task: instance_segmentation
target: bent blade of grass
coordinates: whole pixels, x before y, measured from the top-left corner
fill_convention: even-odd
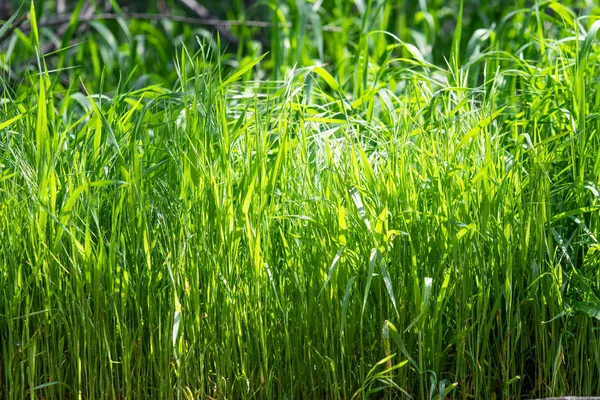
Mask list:
[[[23,3],[22,3],[17,10],[0,28],[0,40],[2,40],[5,34],[13,25],[12,25],[15,20],[18,16],[20,12],[23,5]]]
[[[256,171],[252,177],[252,178],[243,201],[242,210],[243,214],[247,217],[249,212],[253,194],[254,194],[255,187],[256,183],[257,173]]]
[[[281,311],[284,311],[278,293],[273,276],[271,270],[268,265],[268,264],[265,263],[265,268],[275,296],[276,300],[278,306]]]
[[[351,187],[350,192],[351,196],[354,203],[357,208],[359,214],[363,220],[366,227],[369,232],[371,232],[371,225],[369,220],[367,214],[361,195],[356,187]]]
[[[319,297],[325,288],[327,284],[330,280],[334,272],[338,262],[342,254],[345,249],[345,246],[342,246],[338,251],[335,256],[330,267],[327,277],[318,295],[318,297]]]
[[[378,249],[374,248],[371,251],[369,263],[369,267],[366,279],[365,291],[363,299],[362,312],[361,316],[365,314],[364,313],[366,306],[370,290],[370,288],[374,271],[375,264],[377,263],[379,253]]]
[[[430,296],[431,296],[433,278],[427,276],[424,280],[425,285],[423,291],[423,297],[421,305],[421,309],[419,314],[411,323],[405,330],[404,333],[409,331],[419,323],[421,322],[423,318],[426,314],[428,309]]]
[[[354,282],[358,276],[352,276],[348,281],[346,286],[342,304],[342,311],[340,325],[340,337],[343,335],[345,327],[348,308],[350,297],[351,290]]]
[[[457,146],[457,150],[462,148],[468,141],[476,135],[483,129],[485,128],[503,112],[506,108],[506,106],[497,110],[487,117],[482,120],[474,127],[466,133],[460,141]]]
[[[340,86],[336,79],[326,70],[324,68],[320,67],[317,66],[312,69],[312,71],[321,77],[328,85],[332,90],[337,91],[339,90]]]
[[[398,309],[397,307],[396,298],[394,292],[391,278],[387,269],[385,265],[385,262],[382,261],[380,264],[380,268],[382,276],[383,277],[385,286],[393,306],[396,313],[396,316],[399,317]]]
[[[0,123],[0,130],[4,129],[8,127],[22,118],[24,114],[20,114],[2,123]]]
[[[585,59],[588,57],[599,30],[600,30],[600,20],[596,20],[592,25],[586,35],[584,41],[580,54],[581,59]]]
[[[227,79],[221,83],[217,90],[220,91],[227,87],[230,84],[234,82],[242,76],[251,69],[263,59],[269,53],[266,53],[261,56],[251,61],[245,65],[233,74]]]
[[[179,357],[178,344],[179,334],[181,319],[181,313],[182,309],[181,305],[177,291],[177,287],[175,279],[172,268],[169,261],[170,253],[165,261],[171,282],[173,295],[174,308],[173,321],[172,326],[171,335],[173,350],[173,356],[178,366],[179,364]]]

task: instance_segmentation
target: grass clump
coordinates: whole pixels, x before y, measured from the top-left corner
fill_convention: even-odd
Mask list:
[[[16,85],[4,80],[0,119],[0,388],[3,398],[399,398],[513,398],[600,393],[599,275],[600,249],[600,119],[598,22],[551,1],[506,13],[496,26],[475,31],[472,37],[454,35],[445,64],[423,53],[416,45],[383,31],[394,9],[384,1],[379,9],[369,2],[373,15],[363,14],[356,44],[335,50],[344,56],[328,65],[310,62],[302,46],[293,47],[306,62],[298,63],[284,43],[272,41],[272,53],[233,60],[221,52],[217,41],[204,40],[173,46],[173,71],[160,85],[133,67],[117,78],[93,66],[54,70],[53,61],[68,67],[78,48],[67,49],[58,61],[38,54],[34,69],[20,73]],[[32,29],[33,49],[40,40],[36,29]]]

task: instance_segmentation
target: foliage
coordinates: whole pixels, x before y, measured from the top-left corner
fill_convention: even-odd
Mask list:
[[[91,21],[86,31],[76,18],[69,23],[71,38],[53,38],[51,27],[42,26],[44,4],[31,4],[28,30],[17,28],[3,42],[0,117],[0,392],[3,398],[397,398],[513,398],[600,394],[600,243],[600,122],[598,12],[593,5],[542,2],[486,3],[405,2],[324,0],[311,1],[259,3],[272,11],[270,36],[249,28],[231,28],[240,45],[236,53],[224,51],[220,39],[183,23],[135,20]],[[61,50],[41,55],[44,44],[54,40]],[[249,10],[236,3],[231,19]]]

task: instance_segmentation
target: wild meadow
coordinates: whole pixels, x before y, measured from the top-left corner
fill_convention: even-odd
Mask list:
[[[600,8],[592,1],[501,1],[283,0],[203,2],[216,17],[201,23],[176,1],[141,2],[73,2],[62,20],[55,15],[60,1],[15,2],[12,15],[0,28],[0,389],[1,399],[509,399],[600,394]]]

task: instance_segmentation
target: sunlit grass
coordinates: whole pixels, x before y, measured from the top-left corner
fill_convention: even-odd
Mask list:
[[[507,16],[496,28],[467,38],[455,34],[446,66],[438,66],[417,47],[374,30],[391,8],[363,17],[361,39],[352,52],[328,66],[277,58],[290,48],[274,42],[271,54],[231,63],[209,40],[177,47],[173,74],[160,85],[141,85],[125,76],[104,91],[104,72],[96,69],[66,86],[41,57],[35,71],[25,72],[17,87],[4,86],[0,124],[0,389],[6,399],[40,398],[389,398],[515,398],[600,392],[600,278],[600,142],[599,49],[596,37],[600,24],[553,3],[557,17],[529,8]]]

